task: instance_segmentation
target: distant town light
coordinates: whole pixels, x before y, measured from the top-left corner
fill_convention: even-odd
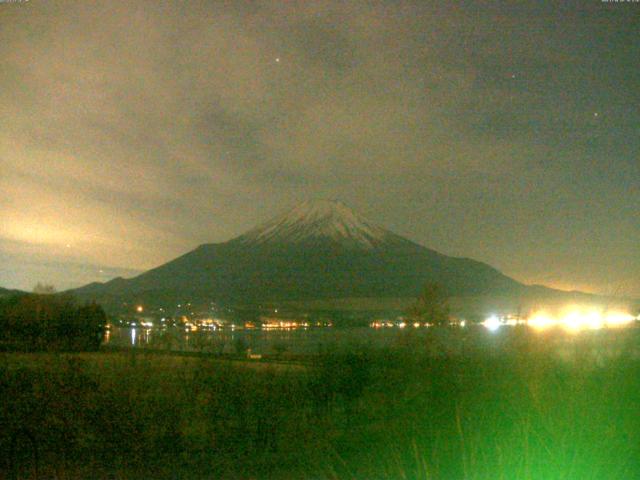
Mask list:
[[[638,319],[632,315],[626,313],[618,312],[611,312],[610,314],[606,315],[605,320],[606,325],[612,327],[624,326],[629,324]]]
[[[583,328],[584,324],[584,317],[578,312],[574,311],[569,313],[562,319],[562,323],[565,328],[566,329],[571,332],[576,332]]]
[[[596,330],[604,328],[613,328],[626,326],[633,322],[636,318],[628,313],[614,311],[614,312],[605,313],[594,309],[586,309],[582,307],[573,306],[566,309],[564,314],[558,317],[554,317],[542,312],[536,313],[527,320],[527,325],[535,329],[540,330],[555,326],[559,326],[572,333],[576,333],[585,330]]]
[[[499,319],[496,315],[493,315],[489,317],[483,322],[483,326],[488,329],[488,330],[493,332],[498,330],[500,328],[501,324],[500,320]]]
[[[544,312],[540,312],[533,315],[527,322],[528,325],[535,329],[539,330],[543,330],[552,326],[557,322],[553,319]]]

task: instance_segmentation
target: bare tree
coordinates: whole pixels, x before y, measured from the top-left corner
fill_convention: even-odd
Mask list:
[[[56,293],[56,289],[53,285],[39,282],[34,286],[33,291],[33,293],[40,294],[52,294]]]
[[[438,283],[427,283],[413,305],[409,308],[408,315],[413,321],[426,322],[433,325],[448,325],[450,320],[449,297],[443,288]]]

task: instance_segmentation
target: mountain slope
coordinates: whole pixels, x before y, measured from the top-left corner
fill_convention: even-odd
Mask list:
[[[18,294],[21,294],[26,293],[19,290],[12,289],[8,289],[0,287],[0,298],[3,297],[10,296]]]
[[[339,202],[320,201],[305,203],[232,240],[217,244],[205,244],[182,256],[129,280],[118,278],[104,284],[94,283],[76,290],[76,294],[103,299],[128,298],[143,295],[171,300],[196,299],[242,302],[359,297],[384,297],[415,296],[427,281],[441,282],[453,295],[479,295],[489,293],[514,293],[522,290],[524,286],[487,265],[473,260],[446,256],[417,244],[375,225],[356,214]]]

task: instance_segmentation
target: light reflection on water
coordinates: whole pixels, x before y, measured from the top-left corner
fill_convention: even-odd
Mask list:
[[[179,328],[113,328],[103,343],[118,347],[140,347],[163,350],[182,351],[197,351],[216,354],[235,354],[251,349],[251,353],[262,354],[286,353],[297,355],[307,355],[342,349],[360,350],[366,348],[404,347],[414,351],[425,351],[436,355],[446,353],[458,354],[474,350],[501,349],[508,344],[506,340],[512,331],[509,326],[492,333],[480,325],[474,328],[458,329],[380,329],[365,327],[337,328],[317,328],[286,330],[236,329],[203,330],[186,332]],[[579,336],[552,332],[541,333],[529,332],[538,348],[547,348],[563,357],[569,357],[580,349],[596,355],[608,357],[629,351],[633,356],[640,356],[640,328],[630,328],[624,331],[620,330],[587,332]],[[520,349],[523,344],[515,335],[511,344]]]
[[[126,327],[114,327],[104,339],[104,344],[119,347],[145,347],[166,350],[189,351],[207,351],[213,353],[235,353],[240,349],[250,348],[252,352],[267,354],[279,351],[297,354],[314,354],[338,346],[347,346],[351,344],[374,346],[383,346],[392,344],[400,332],[393,330],[377,332],[367,327],[358,327],[341,329],[327,328],[270,330],[256,329],[224,329],[190,332],[179,328],[149,329]]]
[[[148,328],[143,329],[137,328],[114,328],[113,340],[111,335],[105,335],[104,342],[102,343],[120,346],[134,346],[149,345],[153,339],[152,329]],[[125,340],[129,338],[128,342]],[[127,332],[131,332],[128,335]]]

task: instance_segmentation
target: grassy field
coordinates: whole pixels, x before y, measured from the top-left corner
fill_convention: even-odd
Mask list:
[[[416,354],[411,345],[385,350],[329,353],[304,367],[221,361],[212,359],[138,353],[46,354],[1,354],[0,359],[0,478],[93,478],[368,479],[542,479],[640,479],[640,362],[624,354],[600,364],[589,361],[562,361],[526,341],[516,348],[432,357]]]

